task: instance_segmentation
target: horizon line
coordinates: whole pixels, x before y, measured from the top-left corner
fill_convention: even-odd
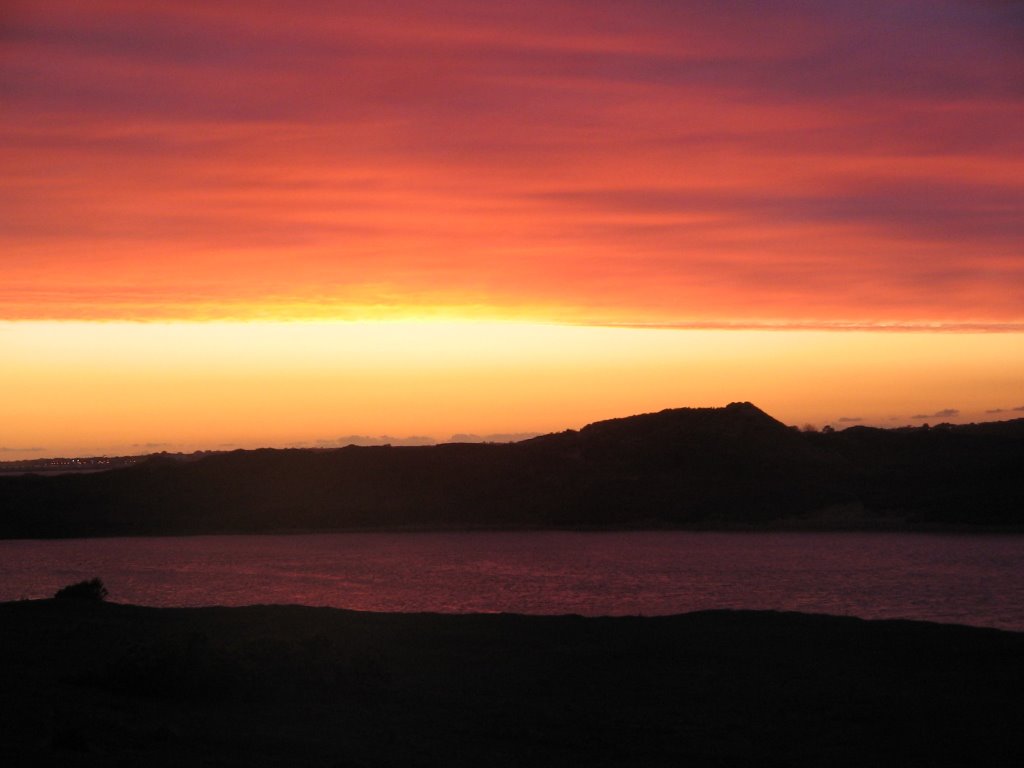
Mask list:
[[[362,448],[419,448],[461,444],[513,444],[551,435],[579,431],[594,424],[651,415],[674,410],[723,410],[730,405],[751,405],[774,420],[780,421],[750,401],[738,401],[721,406],[678,406],[588,422],[577,428],[570,427],[546,432],[501,433],[491,434],[455,433],[443,440],[430,435],[414,435],[401,437],[390,435],[350,435],[333,439],[323,438],[276,444],[261,444],[249,447],[233,443],[222,443],[209,447],[189,448],[188,444],[152,442],[146,445],[150,450],[144,453],[86,453],[43,456],[15,459],[2,459],[3,453],[46,451],[46,447],[17,448],[0,445],[0,465],[66,459],[107,459],[140,458],[164,454],[173,455],[191,455],[199,453],[225,453],[241,451],[288,450],[331,451],[353,447]],[[882,426],[874,419],[849,418],[843,417],[826,421],[820,425],[779,423],[793,430],[816,432],[826,431],[827,426],[837,433],[853,428],[888,430],[934,428],[943,426],[960,427],[1024,420],[1024,406],[989,410],[979,415],[1000,416],[1006,417],[956,422],[947,419],[963,418],[965,414],[919,414],[908,417],[890,417],[891,420],[903,420],[902,425]],[[341,442],[350,438],[356,438],[367,442]],[[490,439],[502,437],[518,437],[510,440]],[[941,419],[931,424],[928,419]],[[459,440],[454,438],[479,438]],[[1013,416],[1016,411],[1023,415]]]

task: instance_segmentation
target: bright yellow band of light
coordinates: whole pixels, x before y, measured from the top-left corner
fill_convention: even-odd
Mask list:
[[[402,320],[355,322],[0,322],[0,450],[0,460],[45,455],[120,454],[239,447],[333,444],[346,435],[428,436],[444,441],[456,433],[490,434],[557,431],[601,419],[680,406],[716,406],[748,399],[787,423],[900,425],[925,421],[973,421],[1024,416],[1024,368],[1024,334],[635,329],[511,322]]]

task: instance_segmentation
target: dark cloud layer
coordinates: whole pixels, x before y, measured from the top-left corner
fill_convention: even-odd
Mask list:
[[[953,418],[960,415],[960,409],[948,408],[946,409],[942,409],[930,414],[918,414],[911,417],[913,419],[940,418]]]

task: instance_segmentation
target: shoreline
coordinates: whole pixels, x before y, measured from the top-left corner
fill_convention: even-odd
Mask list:
[[[100,532],[83,534],[44,536],[0,536],[0,541],[41,541],[148,538],[179,538],[209,536],[273,536],[350,534],[493,533],[645,533],[672,532],[699,533],[854,533],[1003,536],[1024,536],[1024,524],[1010,525],[986,525],[923,523],[909,523],[884,520],[858,523],[816,522],[794,520],[766,523],[690,524],[650,523],[626,526],[581,525],[563,526],[503,525],[406,525],[311,528],[236,529],[135,532]]]
[[[549,532],[570,532],[574,534],[617,534],[621,532],[690,532],[694,534],[922,534],[960,536],[1024,536],[1024,524],[998,525],[959,523],[912,522],[899,519],[837,520],[811,520],[787,518],[765,522],[721,521],[682,524],[652,520],[630,525],[614,524],[534,525],[528,524],[482,523],[478,525],[452,524],[360,525],[329,527],[283,527],[252,529],[238,528],[203,529],[193,528],[176,531],[98,531],[93,534],[77,534],[69,536],[0,536],[0,541],[49,541],[99,539],[155,539],[212,536],[304,536],[346,534],[506,534],[545,534]]]

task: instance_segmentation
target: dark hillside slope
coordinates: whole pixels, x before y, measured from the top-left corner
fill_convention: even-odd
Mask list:
[[[887,430],[863,427],[855,427],[831,434],[806,434],[808,441],[833,452],[855,471],[850,477],[852,498],[868,509],[898,513],[912,523],[1014,525],[1024,524],[1024,418],[1006,422]]]
[[[183,463],[156,457],[128,468],[82,475],[0,477],[0,537],[35,537],[399,527],[546,527],[729,526],[819,523],[831,509],[855,510],[853,525],[869,518],[876,524],[1020,525],[1024,519],[1024,419],[990,430],[975,426],[893,430],[854,428],[834,433],[802,433],[782,424],[747,402],[720,408],[684,408],[594,423],[579,430],[547,435],[514,444],[451,444],[423,447],[349,447],[331,451],[297,450],[234,451]]]
[[[580,522],[625,523],[644,520],[693,523],[720,520],[761,521],[815,509],[833,502],[835,489],[822,482],[823,478],[837,478],[844,474],[842,461],[824,448],[809,444],[801,435],[749,403],[734,403],[722,409],[682,408],[594,423],[575,433],[535,438],[531,443],[542,444],[560,436],[564,454],[574,457],[585,480],[577,489],[575,498],[580,507]]]

